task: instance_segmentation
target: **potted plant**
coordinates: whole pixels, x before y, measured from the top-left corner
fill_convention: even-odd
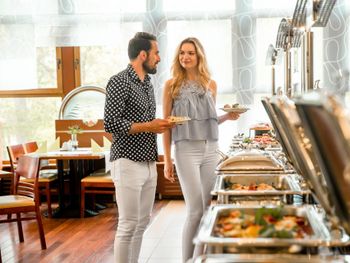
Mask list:
[[[83,130],[78,126],[80,125],[72,125],[74,126],[70,126],[68,127],[69,133],[70,135],[71,133],[71,141],[72,149],[75,150],[79,147],[78,146],[77,134],[81,134]]]

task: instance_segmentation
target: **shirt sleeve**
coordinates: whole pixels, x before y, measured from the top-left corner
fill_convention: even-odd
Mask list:
[[[124,118],[124,113],[126,102],[128,98],[128,92],[130,84],[124,79],[117,76],[113,76],[109,81],[107,85],[106,92],[106,97],[104,113],[104,127],[106,132],[123,136],[127,135],[131,127],[132,122]]]

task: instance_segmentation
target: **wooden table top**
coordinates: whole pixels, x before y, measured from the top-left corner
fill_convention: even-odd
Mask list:
[[[38,157],[41,159],[46,159],[67,160],[95,160],[102,159],[106,156],[104,152],[93,152],[88,148],[78,148],[77,150],[73,151],[59,151],[43,153],[31,153],[27,155]]]
[[[1,170],[0,171],[0,178],[9,178],[13,177],[13,173]]]

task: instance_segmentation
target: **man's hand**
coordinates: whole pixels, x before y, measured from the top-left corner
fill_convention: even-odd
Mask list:
[[[147,123],[147,128],[148,132],[157,133],[163,133],[167,130],[172,128],[176,125],[175,124],[168,121],[169,120],[161,119],[155,119],[150,122]]]

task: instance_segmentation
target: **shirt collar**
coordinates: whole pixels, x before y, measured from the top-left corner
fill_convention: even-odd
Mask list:
[[[135,71],[131,64],[128,64],[127,69],[129,75],[134,81],[142,83],[139,77]],[[149,83],[150,81],[150,76],[147,74],[146,73],[144,80],[143,84],[144,83]]]

